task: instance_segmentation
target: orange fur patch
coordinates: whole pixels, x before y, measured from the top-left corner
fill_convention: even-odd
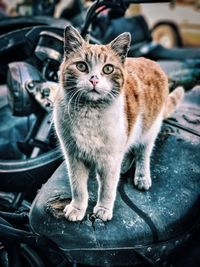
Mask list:
[[[148,59],[142,58],[127,58],[125,63],[126,77],[126,81],[123,89],[125,93],[126,101],[126,105],[125,110],[127,118],[128,124],[128,134],[133,126],[138,113],[142,113],[143,127],[143,132],[147,131],[151,126],[154,121],[161,111],[166,101],[168,93],[168,82],[167,77],[157,63]]]

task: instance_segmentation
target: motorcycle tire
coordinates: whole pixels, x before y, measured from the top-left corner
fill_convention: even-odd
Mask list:
[[[54,149],[42,154],[35,158],[31,158],[23,160],[0,160],[0,190],[7,192],[29,192],[29,193],[37,191],[41,184],[45,182],[52,174],[60,164],[62,160],[62,156],[59,149]]]

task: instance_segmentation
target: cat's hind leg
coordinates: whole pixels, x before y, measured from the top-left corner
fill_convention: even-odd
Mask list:
[[[141,190],[147,190],[151,187],[152,183],[150,171],[150,158],[154,144],[156,138],[160,130],[160,129],[162,122],[162,118],[161,114],[160,114],[153,124],[149,131],[143,136],[138,144],[134,147],[135,153],[135,158],[136,166],[134,180],[134,184]]]
[[[134,180],[134,184],[141,190],[148,190],[151,186],[152,184],[150,172],[150,157],[153,146],[153,142],[152,142],[148,144],[140,144],[135,147],[135,151],[136,157],[135,155],[136,166]]]

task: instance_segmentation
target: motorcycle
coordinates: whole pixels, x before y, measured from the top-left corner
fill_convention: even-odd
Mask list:
[[[7,137],[12,128],[22,129],[24,141],[16,141],[17,159],[13,160],[9,159],[0,161],[0,187],[2,191],[0,197],[1,210],[0,215],[0,236],[1,240],[0,259],[3,266],[82,266],[86,265],[101,266],[117,265],[154,266],[176,263],[175,255],[181,254],[184,245],[195,247],[193,237],[198,231],[199,219],[197,210],[198,204],[198,191],[195,186],[194,197],[188,204],[196,221],[194,225],[190,222],[185,223],[181,232],[177,227],[169,229],[167,233],[171,231],[174,235],[162,235],[159,231],[167,217],[158,220],[158,226],[154,224],[148,213],[139,208],[140,198],[134,200],[129,196],[137,194],[130,185],[130,177],[134,170],[132,154],[128,155],[122,169],[122,175],[126,177],[119,187],[120,200],[128,207],[122,210],[118,199],[119,209],[119,219],[114,219],[108,226],[89,216],[81,224],[71,224],[61,219],[63,206],[70,200],[69,183],[62,179],[65,166],[61,165],[62,157],[55,140],[51,115],[53,106],[53,100],[58,88],[59,67],[63,54],[63,28],[46,25],[27,27],[16,31],[12,31],[0,36],[1,43],[0,52],[0,81],[7,84],[8,101],[13,114],[19,118],[15,125],[11,124],[3,135]],[[170,91],[178,85],[183,85],[188,90],[199,83],[200,73],[200,49],[167,49],[153,43],[147,24],[142,16],[137,16],[130,19],[124,18],[124,13],[130,3],[142,3],[150,1],[137,0],[129,1],[95,1],[88,11],[86,16],[84,25],[80,28],[83,38],[89,33],[90,43],[107,43],[125,29],[134,33],[133,41],[128,56],[143,56],[160,61],[161,66],[167,71],[170,82]],[[175,129],[181,132],[181,138],[185,137],[185,133],[189,134],[191,139],[199,138],[200,134],[194,127],[182,125],[177,118],[165,121],[164,125],[169,132],[161,135],[161,144],[167,135],[174,135]],[[128,214],[135,213],[138,219],[138,226],[133,230],[127,223],[133,223],[132,215],[126,218],[127,222],[122,224],[124,211]],[[127,235],[127,226],[132,231],[127,239],[118,236],[118,232]],[[7,109],[3,115],[7,114],[10,121],[14,121],[12,116]],[[197,163],[198,158],[193,156],[190,162]],[[174,139],[169,145],[170,150],[176,143]],[[37,190],[48,180],[47,184],[43,186],[38,195]],[[165,200],[169,195],[163,196],[161,191],[159,196]],[[107,15],[100,16],[104,10],[108,10]],[[182,193],[181,201],[189,193]],[[171,181],[169,185],[175,190],[175,185]],[[197,147],[193,144],[192,148],[195,152]],[[76,231],[78,239],[73,237]],[[117,25],[124,25],[121,30]],[[132,242],[136,238],[137,243]],[[159,183],[154,192],[158,189]]]

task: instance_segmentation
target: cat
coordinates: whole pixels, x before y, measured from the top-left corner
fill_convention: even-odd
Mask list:
[[[56,98],[53,114],[56,133],[67,165],[72,194],[72,201],[65,207],[64,212],[66,219],[70,221],[79,221],[84,218],[88,203],[88,195],[87,184],[90,167],[95,166],[98,183],[98,199],[93,211],[95,217],[105,221],[112,220],[113,210],[120,173],[121,164],[125,155],[130,149],[134,149],[136,169],[134,179],[135,186],[142,190],[148,190],[152,183],[150,175],[150,157],[154,143],[160,129],[163,119],[171,114],[184,95],[184,89],[179,87],[169,94],[167,77],[160,67],[156,62],[143,58],[127,58],[131,40],[130,33],[124,32],[107,45],[92,45],[85,41],[76,29],[71,26],[67,26],[64,32],[64,58],[60,68],[60,88]]]

